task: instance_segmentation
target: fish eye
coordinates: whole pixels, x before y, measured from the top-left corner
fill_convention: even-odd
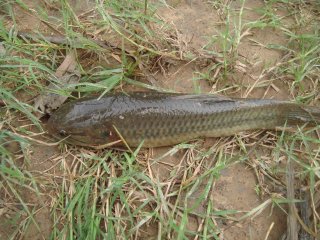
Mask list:
[[[101,137],[106,138],[107,138],[111,135],[110,134],[108,131],[104,131],[101,133]]]
[[[63,137],[67,137],[67,132],[64,130],[60,130],[59,133],[59,135]]]

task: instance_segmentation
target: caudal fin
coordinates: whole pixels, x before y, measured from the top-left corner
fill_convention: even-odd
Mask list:
[[[288,123],[291,125],[301,125],[305,124],[308,126],[313,127],[319,125],[320,125],[320,109],[319,107],[309,106],[302,106],[296,105],[296,107],[292,107],[290,110],[288,118]]]
[[[303,108],[310,114],[310,117],[315,124],[316,125],[320,125],[320,109],[319,107],[311,106],[307,106]]]

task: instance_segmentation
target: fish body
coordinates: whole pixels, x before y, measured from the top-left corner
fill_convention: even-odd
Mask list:
[[[320,108],[305,106],[290,102],[268,99],[252,99],[230,98],[207,94],[203,95],[174,94],[170,93],[139,93],[127,94],[119,93],[106,95],[99,99],[95,97],[86,98],[67,103],[60,107],[50,118],[47,125],[49,133],[64,139],[73,144],[87,146],[99,146],[111,143],[126,144],[133,147],[139,146],[143,142],[143,147],[155,147],[172,145],[202,137],[216,137],[232,135],[241,131],[256,129],[273,129],[277,127],[302,125],[315,126],[320,123]]]

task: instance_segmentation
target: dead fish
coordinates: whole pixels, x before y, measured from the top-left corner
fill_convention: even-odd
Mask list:
[[[99,99],[95,96],[74,101],[62,105],[50,118],[47,125],[49,133],[60,138],[64,138],[71,144],[94,147],[126,144],[133,147],[139,146],[143,141],[143,147],[155,147],[172,145],[203,137],[216,137],[232,135],[242,131],[257,129],[274,129],[286,125],[287,127],[304,126],[312,127],[320,124],[320,108],[284,101],[268,99],[250,99],[232,98],[206,94],[198,95],[163,93],[145,93],[139,92],[129,94],[119,93],[106,95]]]

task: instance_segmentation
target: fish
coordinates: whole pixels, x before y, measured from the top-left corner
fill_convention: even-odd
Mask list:
[[[115,93],[107,94],[101,97],[93,96],[80,99],[66,103],[53,113],[47,123],[47,129],[50,134],[71,144],[92,147],[124,146],[135,147],[141,146],[148,148],[174,145],[200,138],[230,136],[245,131],[260,129],[275,129],[279,127],[295,127],[299,126],[314,127],[320,125],[320,107],[303,105],[288,101],[267,99],[234,98],[211,94],[188,94],[147,92],[134,92],[132,93]]]

